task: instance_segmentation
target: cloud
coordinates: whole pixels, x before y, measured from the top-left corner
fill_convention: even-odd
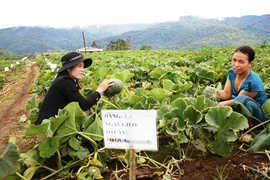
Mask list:
[[[268,0],[257,0],[255,3],[254,0],[222,0],[187,0],[185,1],[175,0],[113,0],[115,1],[107,0],[92,1],[86,0],[48,0],[44,1],[36,0],[1,0],[1,12],[0,10],[1,23],[0,28],[15,26],[44,26],[59,27],[84,26],[94,24],[115,24],[138,23],[148,23],[170,21],[176,20],[181,16],[193,15],[210,18],[233,17],[239,17],[245,15],[261,15],[269,13],[270,1]]]

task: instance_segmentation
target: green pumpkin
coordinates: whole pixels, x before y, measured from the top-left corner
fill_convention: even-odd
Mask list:
[[[203,92],[202,94],[206,97],[213,101],[215,101],[219,102],[220,100],[220,95],[219,90],[213,87],[206,87]]]
[[[117,79],[115,79],[113,85],[111,86],[104,92],[105,96],[110,97],[114,96],[114,95],[118,94],[122,91],[123,87],[123,84],[121,80]]]
[[[101,172],[99,168],[94,166],[90,166],[87,171],[88,173],[91,177],[92,180],[92,178],[97,179],[102,179],[102,177]]]

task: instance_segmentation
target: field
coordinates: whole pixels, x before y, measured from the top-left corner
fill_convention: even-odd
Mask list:
[[[101,133],[93,131],[99,127],[92,120],[99,121],[99,114],[101,109],[126,109],[130,107],[134,109],[157,109],[159,113],[158,136],[159,150],[155,152],[147,152],[141,151],[136,153],[137,161],[136,179],[265,179],[269,178],[269,169],[270,161],[268,152],[250,153],[245,152],[251,145],[240,140],[238,135],[232,142],[220,142],[217,148],[213,142],[221,136],[227,136],[218,130],[209,137],[198,137],[196,124],[204,127],[202,122],[207,114],[206,110],[200,109],[198,103],[209,106],[221,113],[220,108],[216,108],[216,104],[201,97],[202,90],[208,85],[223,86],[226,73],[230,66],[230,59],[234,48],[215,49],[207,48],[198,51],[185,51],[107,52],[86,55],[93,58],[94,63],[86,73],[86,77],[81,82],[83,86],[82,92],[86,95],[96,88],[99,81],[105,78],[117,78],[123,81],[126,89],[113,98],[105,99],[93,109],[95,115],[84,119],[85,122],[93,122],[85,129],[90,129],[93,133]],[[60,55],[40,57],[27,63],[25,70],[16,71],[20,77],[17,81],[9,80],[2,88],[0,93],[1,103],[0,128],[1,132],[0,155],[8,147],[12,149],[8,143],[10,137],[13,136],[17,139],[16,143],[21,152],[20,159],[24,160],[26,171],[18,170],[13,177],[29,179],[92,179],[128,179],[129,172],[128,151],[120,150],[103,150],[102,141],[89,136],[97,143],[81,142],[88,150],[68,151],[66,156],[59,156],[57,152],[65,153],[60,147],[54,148],[53,144],[57,141],[51,140],[59,138],[59,132],[55,131],[52,137],[45,134],[34,132],[30,122],[34,120],[37,104],[42,98],[55,74],[54,70],[49,67],[51,63],[59,64]],[[176,106],[177,102],[190,104],[181,111],[189,111],[186,116],[200,112],[202,118],[184,126],[174,124],[172,120],[163,111],[172,112],[171,106]],[[266,88],[269,82],[269,70],[270,54],[269,45],[265,47],[257,47],[258,53],[253,70],[260,73]],[[45,153],[38,158],[32,155],[39,151],[44,153],[42,149],[37,150],[34,146],[42,142],[50,144],[51,148],[45,149]],[[243,133],[249,130],[243,124],[235,130],[235,134]],[[91,167],[98,167],[100,174],[90,175],[87,169]],[[223,111],[230,112],[232,116],[247,120],[238,113],[234,113],[227,109]],[[256,129],[250,132],[254,138],[260,131]],[[0,166],[8,157],[5,153],[1,158]],[[81,130],[80,134],[84,137],[88,130]],[[67,132],[66,128],[60,126],[58,130]],[[38,138],[40,134],[45,135],[45,140]],[[23,115],[27,115],[27,119],[22,119]],[[71,109],[77,108],[73,103]],[[76,149],[73,143],[68,144]],[[73,135],[65,138],[73,139]],[[186,97],[193,99],[188,102]],[[55,162],[58,158],[63,161]],[[68,142],[59,142],[63,145]],[[31,156],[32,160],[26,162]],[[99,149],[94,149],[96,144]],[[66,122],[72,122],[71,118]],[[75,133],[69,130],[69,134]]]

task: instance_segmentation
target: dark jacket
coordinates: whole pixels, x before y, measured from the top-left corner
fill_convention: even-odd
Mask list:
[[[67,71],[64,71],[57,76],[53,82],[46,95],[41,105],[39,112],[38,117],[35,123],[35,125],[41,124],[44,119],[48,119],[53,116],[57,115],[59,109],[63,109],[65,106],[71,102],[78,102],[79,105],[83,111],[90,109],[93,105],[95,105],[100,98],[100,93],[95,91],[93,94],[86,99],[85,97],[80,94],[78,85],[73,78],[69,75]]]

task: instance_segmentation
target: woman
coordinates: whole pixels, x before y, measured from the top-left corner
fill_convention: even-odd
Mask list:
[[[225,85],[224,90],[220,91],[220,98],[221,102],[219,102],[219,106],[231,106],[234,102],[236,100],[240,102],[246,106],[248,110],[252,113],[252,115],[262,121],[266,121],[266,116],[261,107],[265,102],[267,98],[266,99],[266,94],[261,80],[259,76],[254,72],[250,69],[253,63],[255,56],[255,52],[251,47],[247,46],[242,46],[237,48],[233,55],[232,62],[232,67],[228,73],[227,80]],[[249,123],[250,127],[259,122],[253,121],[249,118]]]
[[[63,109],[65,106],[71,102],[78,102],[80,108],[84,111],[88,111],[91,107],[97,103],[100,98],[104,96],[104,92],[107,88],[113,84],[113,80],[105,80],[101,82],[96,90],[92,95],[86,98],[79,93],[80,86],[78,82],[82,77],[84,72],[84,68],[90,67],[92,63],[92,59],[88,58],[84,58],[80,53],[74,52],[69,52],[61,58],[62,66],[58,71],[58,75],[53,82],[46,95],[39,111],[38,117],[35,123],[35,125],[41,124],[44,119],[48,119],[53,116],[57,115],[59,109]]]

